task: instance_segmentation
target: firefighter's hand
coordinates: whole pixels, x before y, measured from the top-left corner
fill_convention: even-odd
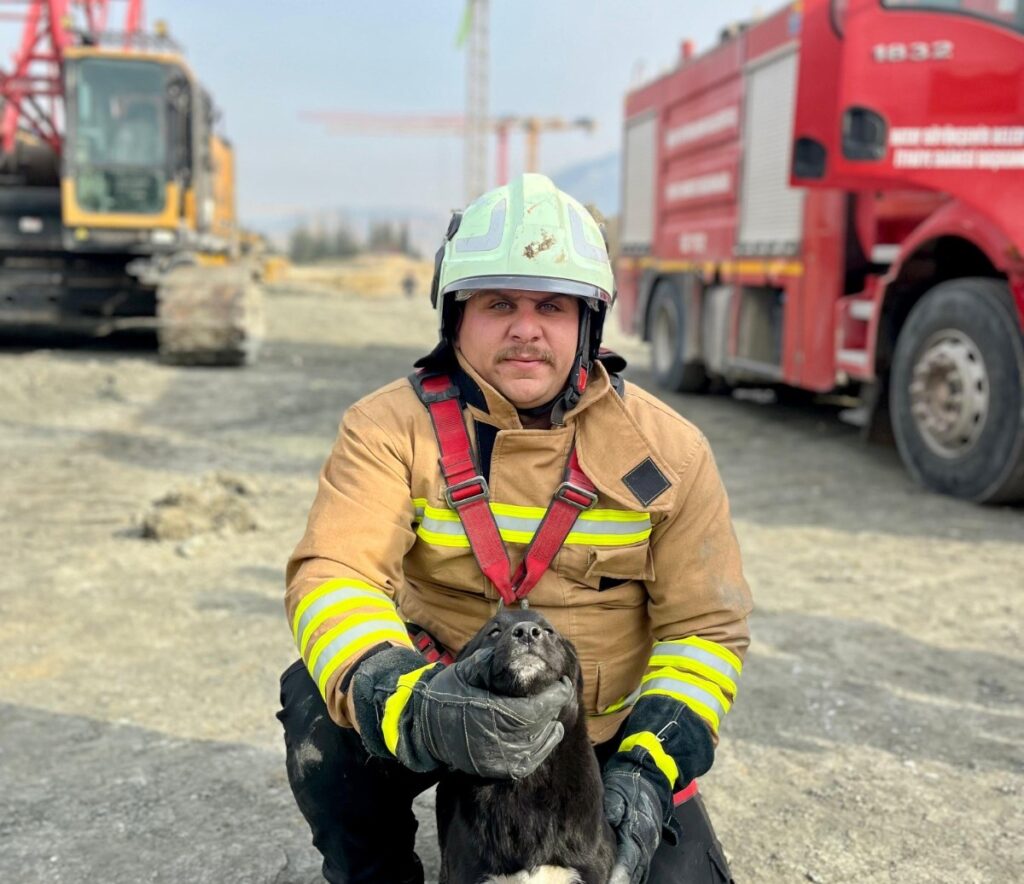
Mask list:
[[[368,750],[377,755],[395,758],[414,771],[427,771],[443,767],[494,779],[519,779],[531,774],[559,743],[565,732],[558,718],[563,708],[576,701],[575,689],[567,678],[534,697],[508,697],[488,691],[491,650],[483,650],[446,668],[437,664],[425,666],[418,654],[406,648],[393,648],[377,654],[360,664],[352,681],[360,731]]]
[[[616,765],[614,760],[606,768],[603,776],[605,792],[604,799],[605,814],[616,836],[617,856],[609,884],[641,884],[647,880],[650,863],[662,839],[664,798],[641,769],[631,769],[629,765]]]

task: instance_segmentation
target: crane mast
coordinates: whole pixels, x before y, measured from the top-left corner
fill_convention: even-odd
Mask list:
[[[486,162],[487,158],[487,129],[489,86],[489,0],[468,0],[470,24],[467,52],[464,181],[465,205],[487,190]]]

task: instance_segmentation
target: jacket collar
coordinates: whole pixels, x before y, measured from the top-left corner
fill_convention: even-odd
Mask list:
[[[668,513],[675,507],[679,476],[650,441],[630,414],[624,401],[614,390],[604,366],[596,362],[582,401],[566,417],[566,425],[575,429],[577,455],[582,469],[602,493],[627,509],[656,513]],[[660,472],[668,486],[650,502],[644,505],[623,479],[638,468],[649,470],[648,462]],[[594,396],[589,397],[593,384]]]
[[[581,401],[565,417],[565,429],[575,433],[576,448],[581,467],[602,494],[628,510],[651,512],[669,512],[674,508],[679,475],[661,456],[629,413],[621,397],[615,393],[606,369],[596,361]],[[523,429],[518,413],[513,404],[477,373],[456,349],[458,364],[464,376],[479,390],[479,395],[465,396],[466,404],[474,420],[503,429]],[[646,506],[633,493],[623,478],[649,460],[670,485]]]
[[[458,384],[464,396],[464,400],[473,417],[477,421],[495,426],[499,429],[523,429],[515,406],[491,385],[470,365],[461,352],[456,347],[455,352],[460,370],[476,388],[480,395],[467,395],[463,384]]]

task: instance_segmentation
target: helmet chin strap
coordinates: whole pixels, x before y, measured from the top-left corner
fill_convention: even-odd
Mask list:
[[[551,407],[551,426],[563,426],[565,414],[577,405],[585,389],[591,368],[591,315],[592,311],[588,305],[581,304],[576,354],[565,386],[558,396],[544,407]]]

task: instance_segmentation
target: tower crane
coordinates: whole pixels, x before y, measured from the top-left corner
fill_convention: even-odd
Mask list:
[[[456,114],[388,114],[335,111],[302,112],[302,119],[324,125],[331,134],[344,135],[462,135],[466,131],[467,117]],[[538,166],[540,135],[545,132],[575,130],[593,132],[596,125],[593,119],[584,117],[573,119],[558,117],[506,115],[484,119],[483,130],[493,132],[497,139],[496,166],[497,185],[505,184],[508,179],[508,143],[510,130],[523,131],[526,140],[525,171],[536,171]],[[473,197],[486,188],[484,183]]]

